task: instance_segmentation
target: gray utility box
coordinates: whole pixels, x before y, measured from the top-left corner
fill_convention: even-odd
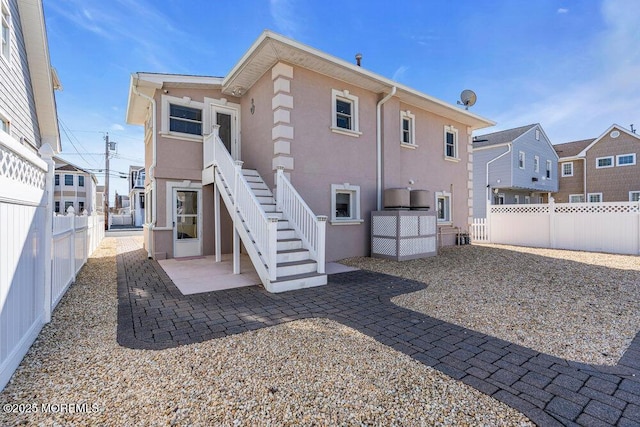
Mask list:
[[[429,257],[437,255],[437,224],[435,211],[384,210],[386,211],[372,211],[372,229],[371,240],[372,244],[371,257],[384,258],[400,261]]]

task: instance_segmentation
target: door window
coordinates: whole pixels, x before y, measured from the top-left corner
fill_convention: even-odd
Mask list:
[[[219,134],[220,138],[223,142],[230,154],[231,152],[232,133],[231,126],[231,115],[219,112],[216,112],[216,123],[220,126],[219,130]]]
[[[198,195],[197,191],[176,191],[176,214],[177,240],[194,239],[198,239]]]

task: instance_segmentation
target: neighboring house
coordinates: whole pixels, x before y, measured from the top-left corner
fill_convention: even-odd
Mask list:
[[[59,157],[55,157],[54,196],[54,212],[61,214],[66,213],[68,208],[72,205],[77,215],[80,214],[85,210],[91,215],[96,209],[96,195],[97,179],[95,175],[83,169],[78,167]]]
[[[471,187],[471,132],[495,124],[489,120],[280,35],[265,31],[225,77],[140,73],[132,74],[126,122],[145,126],[145,168],[147,172],[145,242],[149,255],[157,259],[231,252],[234,234],[238,233],[267,289],[276,289],[269,282],[285,283],[295,269],[284,270],[295,258],[288,256],[311,245],[311,258],[319,275],[324,269],[324,253],[327,261],[371,254],[371,212],[382,208],[384,189],[410,187],[430,191],[431,208],[436,210],[441,245],[455,244],[455,231],[468,229],[472,216],[469,194]],[[261,208],[247,207],[234,229],[230,214],[234,216],[233,160],[244,162],[242,174],[250,187]],[[271,250],[277,245],[259,248],[257,232],[245,229],[254,220],[263,225],[265,216],[281,216],[276,275]],[[289,282],[277,290],[319,284],[311,279],[293,284]],[[326,238],[305,237],[309,227],[316,227]],[[299,207],[296,214],[286,212],[285,201]],[[289,181],[299,195],[289,189]],[[281,191],[280,201],[273,198]]]
[[[96,188],[96,200],[95,204],[97,213],[98,212],[105,212],[104,185],[97,185]]]
[[[126,215],[130,215],[130,200],[128,195],[119,195],[116,191],[114,199],[115,201],[114,211],[119,214]]]
[[[51,69],[42,2],[37,0],[0,0],[0,246],[0,390],[4,387],[45,324],[50,321],[51,310],[52,226],[53,217],[52,196],[53,162],[51,157],[61,150],[54,90],[61,88],[55,71]]]
[[[145,170],[143,166],[129,166],[129,191],[130,209],[133,216],[133,225],[141,228],[144,223],[145,196],[144,192],[145,184]]]
[[[640,136],[620,126],[614,124],[597,138],[554,145],[559,157],[559,190],[554,196],[556,202],[603,202],[640,201],[640,166],[638,162],[640,154]]]
[[[519,204],[542,203],[548,199],[549,194],[558,191],[558,156],[540,124],[530,125],[473,137],[473,213],[476,218],[486,218],[487,201],[491,204]]]

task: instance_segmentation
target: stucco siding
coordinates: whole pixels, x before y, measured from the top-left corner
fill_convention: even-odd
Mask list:
[[[19,12],[16,0],[7,0],[11,16],[10,47],[10,59],[9,63],[0,57],[0,110],[10,119],[11,135],[19,142],[23,137],[32,147],[40,147],[40,135],[36,113],[35,102],[31,81]]]

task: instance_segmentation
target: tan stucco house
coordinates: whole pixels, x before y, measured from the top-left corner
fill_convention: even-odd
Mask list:
[[[472,219],[472,131],[494,125],[489,120],[280,35],[265,31],[225,77],[140,73],[132,74],[126,122],[145,126],[145,246],[150,256],[158,259],[238,252],[240,240],[268,289],[276,291],[325,283],[324,262],[370,254],[371,212],[382,209],[384,189],[408,188],[428,190],[432,208],[437,210],[439,245],[455,244],[454,230],[466,230]],[[269,230],[278,230],[276,238]]]
[[[554,147],[559,157],[559,187],[558,192],[554,194],[555,201],[566,203],[640,201],[640,165],[638,161],[640,154],[640,136],[614,123],[598,138],[570,142],[556,145]]]

